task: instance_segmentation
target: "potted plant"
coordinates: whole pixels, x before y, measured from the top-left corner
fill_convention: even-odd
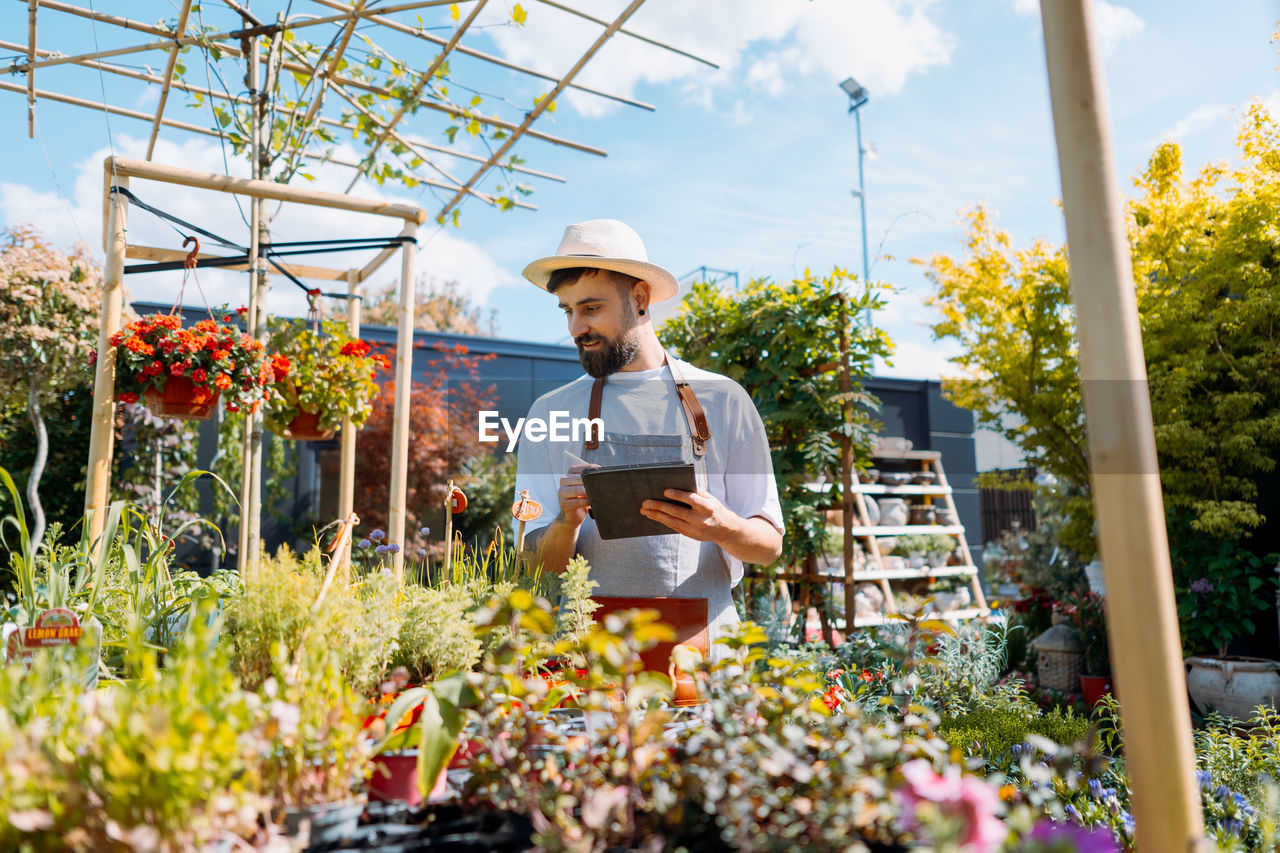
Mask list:
[[[133,403],[144,397],[149,408],[159,416],[192,420],[204,420],[211,416],[220,396],[224,394],[229,411],[255,411],[263,398],[263,389],[273,378],[271,367],[264,361],[262,344],[229,323],[233,315],[225,314],[221,323],[211,319],[200,320],[190,329],[182,328],[180,316],[171,314],[153,314],[131,323],[109,339],[116,350],[116,386],[118,399],[126,403]]]
[[[1105,598],[1092,591],[1082,591],[1068,597],[1060,603],[1058,609],[1070,618],[1080,637],[1083,655],[1083,670],[1080,676],[1081,690],[1086,706],[1093,707],[1108,693],[1112,692],[1108,639],[1105,617]]]
[[[458,748],[463,726],[462,708],[475,704],[474,693],[464,673],[455,673],[425,685],[403,688],[408,672],[400,668],[393,676],[388,688],[399,691],[383,714],[365,721],[375,736],[381,735],[374,748],[370,763],[369,794],[374,799],[401,801],[415,807],[426,797],[443,795],[445,789],[446,771]]]
[[[385,355],[371,353],[370,344],[349,335],[341,322],[325,320],[314,329],[301,319],[272,319],[269,323],[270,333],[269,348],[274,379],[268,389],[264,416],[267,427],[279,435],[297,440],[324,440],[330,438],[348,416],[357,428],[368,419],[378,388],[375,379],[378,370],[391,367]]]

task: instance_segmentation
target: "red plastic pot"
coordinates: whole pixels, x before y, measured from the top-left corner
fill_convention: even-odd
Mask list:
[[[382,801],[403,802],[412,807],[422,803],[422,798],[418,785],[418,750],[408,750],[403,752],[380,754],[371,758],[372,772],[368,784],[369,799]],[[444,796],[446,792],[447,768],[442,770],[428,796],[433,799]]]
[[[1109,676],[1082,675],[1080,680],[1084,703],[1087,707],[1091,708],[1101,701],[1104,695],[1112,692],[1111,680]]]
[[[336,431],[332,429],[322,431],[319,427],[319,414],[314,412],[307,412],[303,411],[290,422],[283,433],[284,437],[299,441],[319,441],[331,439]]]
[[[174,377],[170,376],[162,390],[147,388],[144,395],[148,408],[157,416],[183,420],[202,421],[210,418],[216,408],[220,392],[217,388],[206,391],[208,398],[205,402],[198,404],[192,401],[196,393],[196,387],[190,378],[183,376]]]

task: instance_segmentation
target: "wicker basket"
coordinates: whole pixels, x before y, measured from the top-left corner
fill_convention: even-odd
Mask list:
[[[1079,690],[1079,679],[1083,665],[1082,644],[1075,630],[1065,624],[1058,624],[1048,629],[1032,642],[1038,653],[1037,662],[1040,686],[1065,692],[1075,692]]]

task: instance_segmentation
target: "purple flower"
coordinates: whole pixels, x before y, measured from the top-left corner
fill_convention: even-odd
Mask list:
[[[425,548],[419,548],[417,551],[417,556],[421,559],[427,557],[427,552]]]
[[[1191,583],[1190,588],[1191,591],[1198,594],[1206,594],[1214,591],[1215,587],[1207,578],[1201,577]]]
[[[1103,827],[1087,828],[1068,823],[1057,823],[1046,819],[1038,822],[1026,840],[1038,842],[1048,849],[1071,849],[1081,853],[1119,853],[1119,848],[1109,830]]]
[[[375,549],[375,554],[382,555],[388,553],[392,550],[390,545],[378,545]]]
[[[431,532],[431,528],[425,526],[419,529],[422,536],[429,536]]]
[[[375,541],[380,541],[386,537],[386,532],[380,528],[372,531],[368,536],[369,539]]]
[[[1212,781],[1211,773],[1205,770],[1197,770],[1195,773],[1196,778],[1201,788],[1206,791],[1211,787]]]
[[[372,542],[367,538],[361,540],[357,543],[357,547],[363,549],[367,549],[372,546]]]

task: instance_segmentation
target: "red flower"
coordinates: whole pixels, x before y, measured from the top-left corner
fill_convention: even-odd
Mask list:
[[[137,393],[131,392],[123,392],[119,398],[123,403],[130,404],[136,403],[139,397]]]
[[[234,413],[239,412],[239,407],[235,402],[227,401],[227,411]]]
[[[279,382],[284,380],[289,374],[291,366],[290,360],[285,356],[281,354],[273,354],[270,358],[270,367],[274,375],[274,382]]]
[[[235,310],[237,314],[243,315],[247,313],[249,309],[245,306],[242,305]]]
[[[169,370],[170,375],[175,377],[184,375],[185,369],[185,363],[181,362],[176,362],[170,365]]]
[[[822,699],[828,710],[834,711],[842,704],[846,697],[842,688],[838,685],[833,685],[823,694]]]
[[[88,366],[92,367],[96,365],[98,358],[98,354],[95,348],[94,350],[90,350],[89,355],[87,359]]]
[[[369,354],[370,350],[369,344],[362,340],[354,340],[345,344],[340,350],[340,354],[344,356],[352,356],[363,357]]]
[[[207,372],[202,368],[198,368],[192,373],[191,377],[194,382],[203,383],[207,380]]]
[[[870,670],[864,669],[860,673],[860,679],[865,683],[871,683],[874,679],[874,677]]]

